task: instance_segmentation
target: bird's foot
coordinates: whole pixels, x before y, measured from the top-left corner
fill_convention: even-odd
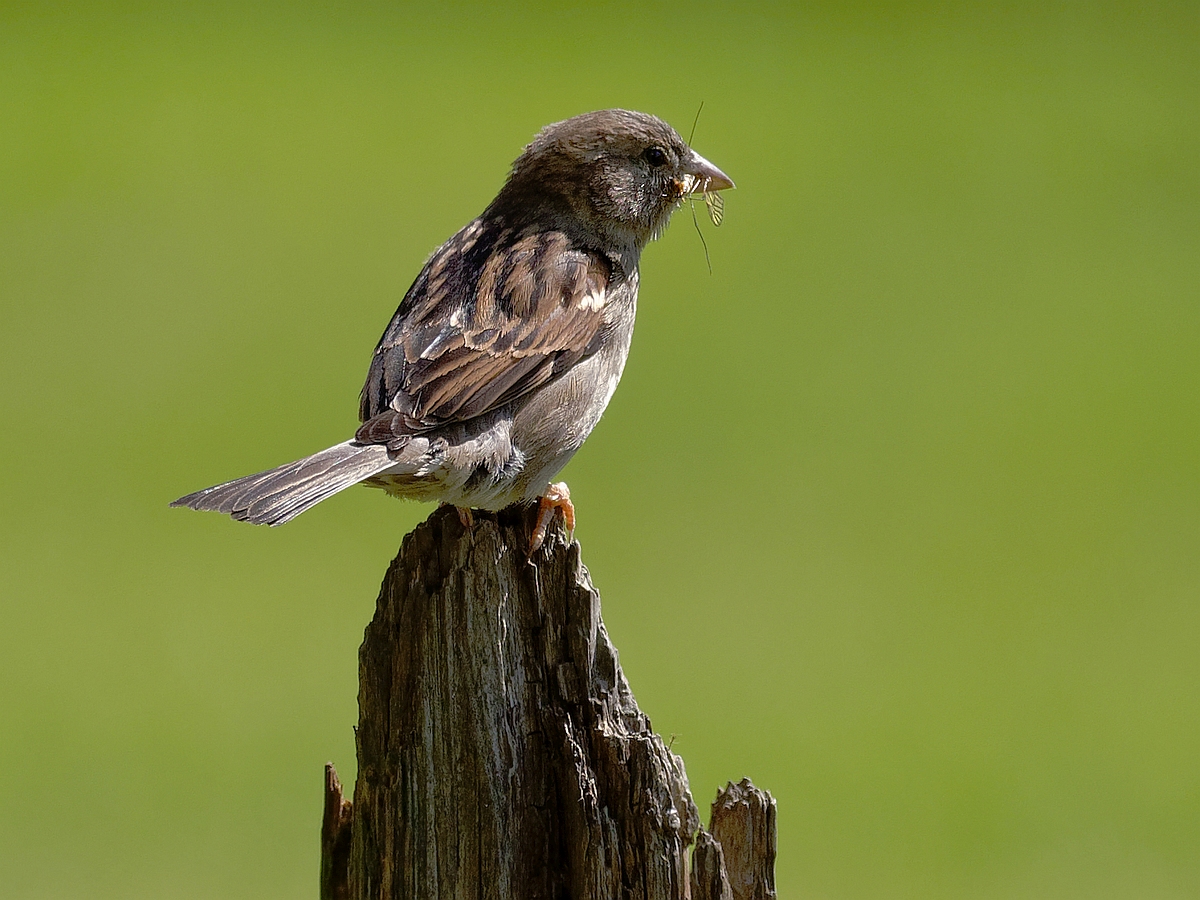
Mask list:
[[[569,540],[575,528],[575,514],[568,487],[563,481],[549,485],[545,493],[539,498],[537,520],[530,540],[529,557],[533,556],[541,547],[545,539],[556,512],[561,510]]]

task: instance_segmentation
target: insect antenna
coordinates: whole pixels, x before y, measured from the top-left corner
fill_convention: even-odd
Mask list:
[[[699,225],[696,213],[694,196],[690,196],[689,201],[694,227],[702,243],[708,271],[712,275],[711,261],[706,241]],[[699,118],[704,106],[703,99],[699,105],[687,143],[691,146]],[[708,198],[710,194],[704,194],[705,202],[710,214],[710,218],[714,218],[715,223],[719,225],[720,212],[714,217],[713,207]]]
[[[694,227],[702,243],[707,267],[711,277],[712,273],[711,262],[708,249],[707,244],[697,219],[694,199],[689,200]]]
[[[691,145],[701,112],[704,106],[704,101],[702,100],[696,113],[691,131],[687,142],[689,146]]]

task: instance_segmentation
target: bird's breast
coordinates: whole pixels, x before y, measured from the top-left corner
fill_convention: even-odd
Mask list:
[[[573,456],[595,427],[616,390],[630,349],[635,315],[636,287],[635,281],[626,297],[613,299],[605,307],[610,316],[604,339],[597,351],[575,365],[553,382],[531,395],[516,411],[513,422],[512,443],[525,455],[524,486],[527,500],[536,497]]]

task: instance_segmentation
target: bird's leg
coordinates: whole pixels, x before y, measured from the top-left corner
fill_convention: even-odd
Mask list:
[[[545,493],[539,498],[537,519],[530,541],[529,556],[532,557],[542,546],[556,511],[562,510],[565,527],[569,535],[573,534],[575,523],[575,514],[567,485],[563,481],[549,485]]]

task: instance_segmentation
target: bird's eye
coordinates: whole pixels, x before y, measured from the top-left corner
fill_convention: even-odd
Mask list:
[[[662,149],[658,147],[650,147],[644,152],[643,156],[653,167],[660,167],[667,164],[668,160],[666,152]]]

